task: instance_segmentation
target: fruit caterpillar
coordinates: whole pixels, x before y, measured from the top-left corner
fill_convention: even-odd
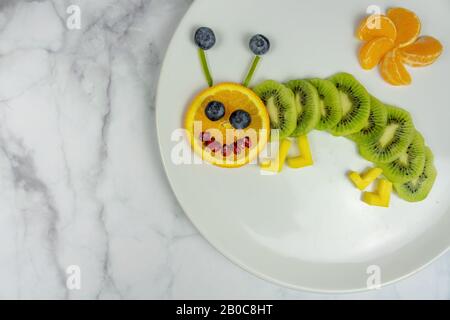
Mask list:
[[[327,131],[335,136],[343,136],[355,142],[362,157],[374,163],[376,167],[382,169],[383,175],[391,182],[399,197],[408,201],[420,201],[426,198],[430,191],[437,175],[431,150],[426,146],[422,135],[416,130],[409,112],[401,108],[385,104],[369,94],[363,85],[351,75],[347,73],[338,73],[326,79],[297,79],[282,83],[272,80],[266,80],[250,89],[248,87],[262,55],[266,54],[270,48],[270,41],[264,35],[254,35],[248,44],[255,56],[243,84],[231,83],[214,84],[206,59],[206,51],[214,46],[216,40],[213,30],[203,27],[196,31],[194,39],[198,47],[201,64],[209,87],[197,95],[189,106],[185,119],[185,125],[193,149],[204,159],[218,166],[232,168],[248,164],[260,154],[268,141],[279,142],[279,153],[273,161],[262,161],[261,166],[265,170],[280,171],[286,158],[290,167],[298,168],[313,164],[307,136],[313,130]],[[287,159],[292,137],[297,139],[301,156]]]

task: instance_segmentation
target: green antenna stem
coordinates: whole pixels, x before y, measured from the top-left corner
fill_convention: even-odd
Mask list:
[[[248,87],[252,79],[255,72],[257,66],[261,58],[259,57],[261,56],[256,55],[253,60],[252,64],[244,81],[243,84],[246,87]]]
[[[212,87],[213,85],[213,81],[208,65],[205,52],[203,49],[199,48],[198,50],[201,63],[204,74],[209,87]]]

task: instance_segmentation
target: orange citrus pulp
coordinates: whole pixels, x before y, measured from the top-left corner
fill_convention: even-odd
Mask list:
[[[443,50],[443,46],[438,40],[430,36],[423,36],[418,38],[415,42],[399,50],[400,55],[403,62],[413,67],[420,67],[429,65],[436,61],[441,54]]]
[[[394,43],[392,39],[385,37],[381,37],[369,41],[363,44],[359,52],[359,57],[360,63],[363,69],[368,70],[373,68],[378,65],[380,61],[388,51],[389,51],[394,47]]]
[[[185,118],[185,125],[190,143],[195,152],[203,159],[217,166],[231,168],[243,166],[255,159],[264,148],[268,140],[270,129],[269,117],[263,102],[253,91],[239,84],[233,83],[221,83],[200,92],[193,100],[188,108]],[[249,113],[251,117],[250,125],[244,129],[234,129],[229,121],[230,115],[237,110],[243,110]],[[217,121],[212,121],[205,115],[205,107],[212,101],[221,102],[225,108],[225,115]]]
[[[397,31],[397,36],[395,40],[395,45],[399,47],[403,47],[408,45],[412,43],[416,40],[420,33],[421,27],[421,23],[419,19],[415,13],[407,9],[397,7],[399,8],[392,8],[387,11],[387,17],[392,20],[396,27]]]
[[[412,80],[410,75],[404,66],[398,53],[398,49],[394,49],[386,54],[381,61],[380,66],[380,72],[384,80],[393,85],[398,86],[403,85],[407,85],[411,84]]]
[[[394,24],[389,18],[383,15],[377,15],[373,14],[363,19],[360,23],[356,34],[357,38],[363,41],[369,41],[381,37],[386,37],[394,41],[396,40],[397,34],[396,26]]]
[[[413,12],[404,8],[396,7],[388,10],[386,15],[375,14],[366,17],[360,22],[355,35],[361,40],[365,41],[360,48],[358,58],[362,68],[368,70],[374,68],[378,63],[380,66],[380,71],[384,80],[393,85],[409,85],[412,81],[410,75],[406,69],[404,64],[414,67],[421,67],[429,65],[436,61],[442,53],[443,47],[441,43],[436,39],[430,36],[425,36],[419,37],[421,29],[421,22],[417,15]]]

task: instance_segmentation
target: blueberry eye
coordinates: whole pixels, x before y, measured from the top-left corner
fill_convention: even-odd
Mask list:
[[[194,38],[195,42],[197,46],[204,50],[208,50],[214,46],[216,41],[215,35],[211,28],[205,27],[200,27],[200,28],[196,30]]]
[[[253,36],[249,42],[249,46],[252,52],[256,55],[263,55],[269,51],[270,47],[270,41],[264,36],[260,34],[256,34],[258,35]]]
[[[249,113],[243,110],[236,110],[230,115],[230,119],[229,120],[232,126],[236,129],[244,129],[248,127],[250,125],[251,121],[251,117]]]
[[[224,116],[225,112],[225,108],[223,104],[220,102],[216,101],[213,101],[209,102],[205,109],[205,113],[208,119],[212,121],[216,121],[220,119]]]

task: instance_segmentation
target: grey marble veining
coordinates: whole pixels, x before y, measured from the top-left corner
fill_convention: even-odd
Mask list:
[[[286,289],[261,280],[240,269],[214,250],[197,232],[185,216],[171,192],[161,164],[156,137],[154,106],[154,95],[162,60],[172,34],[192,0],[49,0],[34,1],[0,0],[0,191],[0,298],[114,299],[175,298],[265,298],[284,299],[307,298],[345,299],[356,298],[450,298],[450,253],[444,256],[424,270],[410,278],[380,290],[350,295],[320,295]],[[81,289],[67,288],[67,268],[73,265],[79,266],[81,271]],[[65,25],[70,14],[66,11],[72,4],[81,8],[81,28],[72,30]]]

